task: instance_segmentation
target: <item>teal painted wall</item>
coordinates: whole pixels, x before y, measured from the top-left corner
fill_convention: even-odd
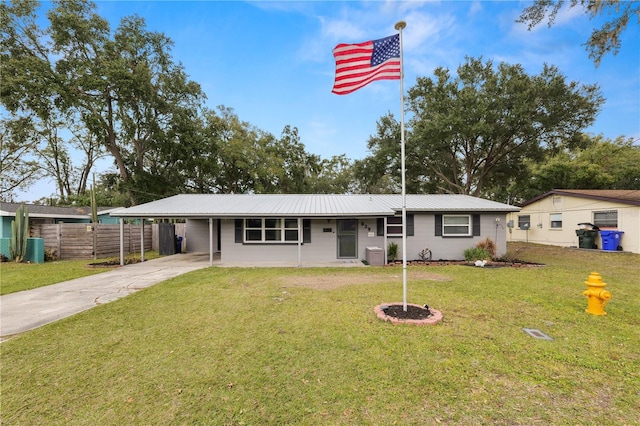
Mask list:
[[[2,221],[0,232],[0,238],[11,238],[11,223],[14,218],[15,217],[11,217],[3,216],[1,217]]]
[[[40,238],[27,238],[27,249],[24,261],[35,263],[44,263],[44,239]],[[10,255],[10,246],[11,238],[0,238],[0,253],[6,256],[10,261],[13,258]]]
[[[85,219],[75,219],[65,218],[61,218],[59,219],[54,219],[55,223],[91,223],[91,221],[89,218]]]
[[[104,214],[106,215],[98,215],[99,223],[106,224],[119,224],[119,218],[110,216],[109,214]]]
[[[9,259],[11,258],[10,255],[10,246],[11,238],[3,237],[1,238],[0,239],[0,253]]]

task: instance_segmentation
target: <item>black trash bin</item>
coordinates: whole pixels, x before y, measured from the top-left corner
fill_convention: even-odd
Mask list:
[[[182,245],[183,237],[181,236],[177,236],[176,239],[176,254],[180,254],[182,250]]]
[[[590,249],[596,249],[597,247],[595,241],[598,235],[599,229],[598,227],[592,224],[588,223],[581,223],[577,224],[582,228],[575,231],[579,241],[579,248]]]

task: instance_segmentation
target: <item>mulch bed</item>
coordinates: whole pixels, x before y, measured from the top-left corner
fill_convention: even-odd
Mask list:
[[[397,325],[401,324],[422,325],[434,325],[442,321],[443,317],[442,312],[435,309],[415,304],[411,304],[407,303],[407,310],[404,311],[402,303],[396,302],[392,303],[385,303],[377,306],[373,309],[377,317],[382,320]]]
[[[463,260],[439,260],[435,261],[407,261],[407,266],[448,266],[452,265],[471,266],[476,267],[475,262],[471,262]],[[539,267],[546,266],[543,264],[517,260],[508,262],[494,261],[490,261],[485,264],[484,268],[518,267]],[[396,261],[391,263],[388,263],[384,266],[402,266],[402,261]]]
[[[110,260],[108,261],[96,262],[86,265],[87,267],[94,268],[111,268],[120,266],[120,260]],[[140,263],[142,259],[136,258],[125,259],[125,265]]]
[[[428,318],[432,316],[432,314],[430,310],[426,308],[407,304],[407,311],[404,311],[402,305],[391,305],[384,309],[383,310],[386,315],[394,318],[401,319],[409,319],[420,320]]]

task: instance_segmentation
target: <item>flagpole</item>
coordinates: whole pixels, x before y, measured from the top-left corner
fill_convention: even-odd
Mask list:
[[[407,255],[406,232],[407,223],[406,200],[405,152],[404,110],[404,93],[403,82],[404,78],[403,67],[403,52],[402,31],[406,26],[406,21],[400,21],[396,23],[394,28],[399,31],[400,57],[400,106],[401,128],[401,167],[402,221],[402,250],[403,302],[403,311],[407,312]]]

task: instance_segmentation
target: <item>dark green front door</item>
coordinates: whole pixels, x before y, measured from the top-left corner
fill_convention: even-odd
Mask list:
[[[357,219],[337,219],[337,232],[338,258],[357,258],[357,239],[358,223]]]

